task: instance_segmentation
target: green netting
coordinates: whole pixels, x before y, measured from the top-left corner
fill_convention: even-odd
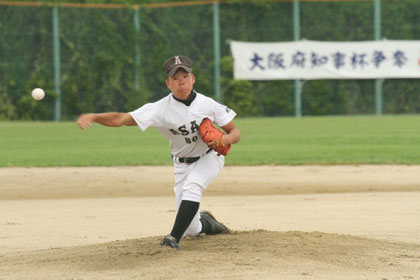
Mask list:
[[[143,8],[139,9],[140,31],[136,32],[133,9],[111,9],[59,8],[59,31],[62,104],[62,120],[73,120],[81,112],[126,111],[133,110],[145,103],[155,101],[168,94],[161,68],[163,61],[171,55],[182,54],[190,56],[194,62],[194,70],[197,80],[195,89],[214,98],[214,68],[213,5],[197,5],[192,6],[157,8]],[[0,6],[0,119],[30,119],[53,120],[55,98],[54,83],[52,7],[32,7]],[[293,3],[286,2],[272,3],[252,3],[224,3],[219,5],[220,17],[221,64],[222,70],[221,85],[224,103],[236,110],[240,116],[262,115],[269,116],[294,116],[294,81],[267,81],[261,82],[235,81],[232,77],[232,62],[228,40],[254,41],[293,41]],[[338,41],[374,40],[373,1],[350,2],[300,2],[301,38],[313,40]],[[302,97],[302,115],[361,114],[375,114],[375,80],[320,80],[304,82]],[[420,2],[413,0],[401,1],[382,1],[382,38],[418,40],[420,36],[418,21],[420,17]],[[416,113],[420,110],[419,79],[394,79],[385,81],[383,85],[383,106],[385,114]],[[31,100],[30,92],[34,87],[43,87],[48,95],[41,103]],[[140,50],[140,64],[136,65],[136,49]],[[135,78],[138,74],[140,88],[136,88]]]

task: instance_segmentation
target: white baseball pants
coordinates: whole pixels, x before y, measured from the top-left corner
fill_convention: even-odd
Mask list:
[[[176,200],[176,208],[178,212],[182,200],[187,200],[201,203],[201,201],[203,190],[220,174],[225,162],[224,156],[218,156],[214,150],[203,156],[197,161],[191,164],[180,163],[174,159],[174,172],[175,182],[174,189]],[[202,228],[200,220],[200,210],[199,210],[184,234],[188,236],[195,236],[199,234]]]

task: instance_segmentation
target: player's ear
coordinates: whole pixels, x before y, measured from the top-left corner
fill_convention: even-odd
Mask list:
[[[168,88],[170,89],[169,86],[169,79],[167,76],[167,79],[165,81]]]
[[[195,81],[195,75],[193,74],[191,74],[192,78],[192,82],[194,85]]]

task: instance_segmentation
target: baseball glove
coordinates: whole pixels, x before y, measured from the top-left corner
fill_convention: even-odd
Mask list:
[[[208,146],[211,141],[215,142],[210,147],[218,153],[218,155],[222,155],[226,156],[228,152],[230,149],[231,145],[229,145],[225,146],[222,141],[222,136],[226,134],[219,129],[215,127],[210,119],[206,118],[201,122],[199,129],[199,133],[204,143],[206,143]]]

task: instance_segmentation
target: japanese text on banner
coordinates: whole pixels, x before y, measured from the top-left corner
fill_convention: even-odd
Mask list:
[[[341,42],[330,42],[308,41],[277,43],[253,43],[232,41],[231,46],[234,62],[234,75],[236,79],[259,80],[294,79],[362,79],[387,78],[420,78],[420,41],[387,41]]]

